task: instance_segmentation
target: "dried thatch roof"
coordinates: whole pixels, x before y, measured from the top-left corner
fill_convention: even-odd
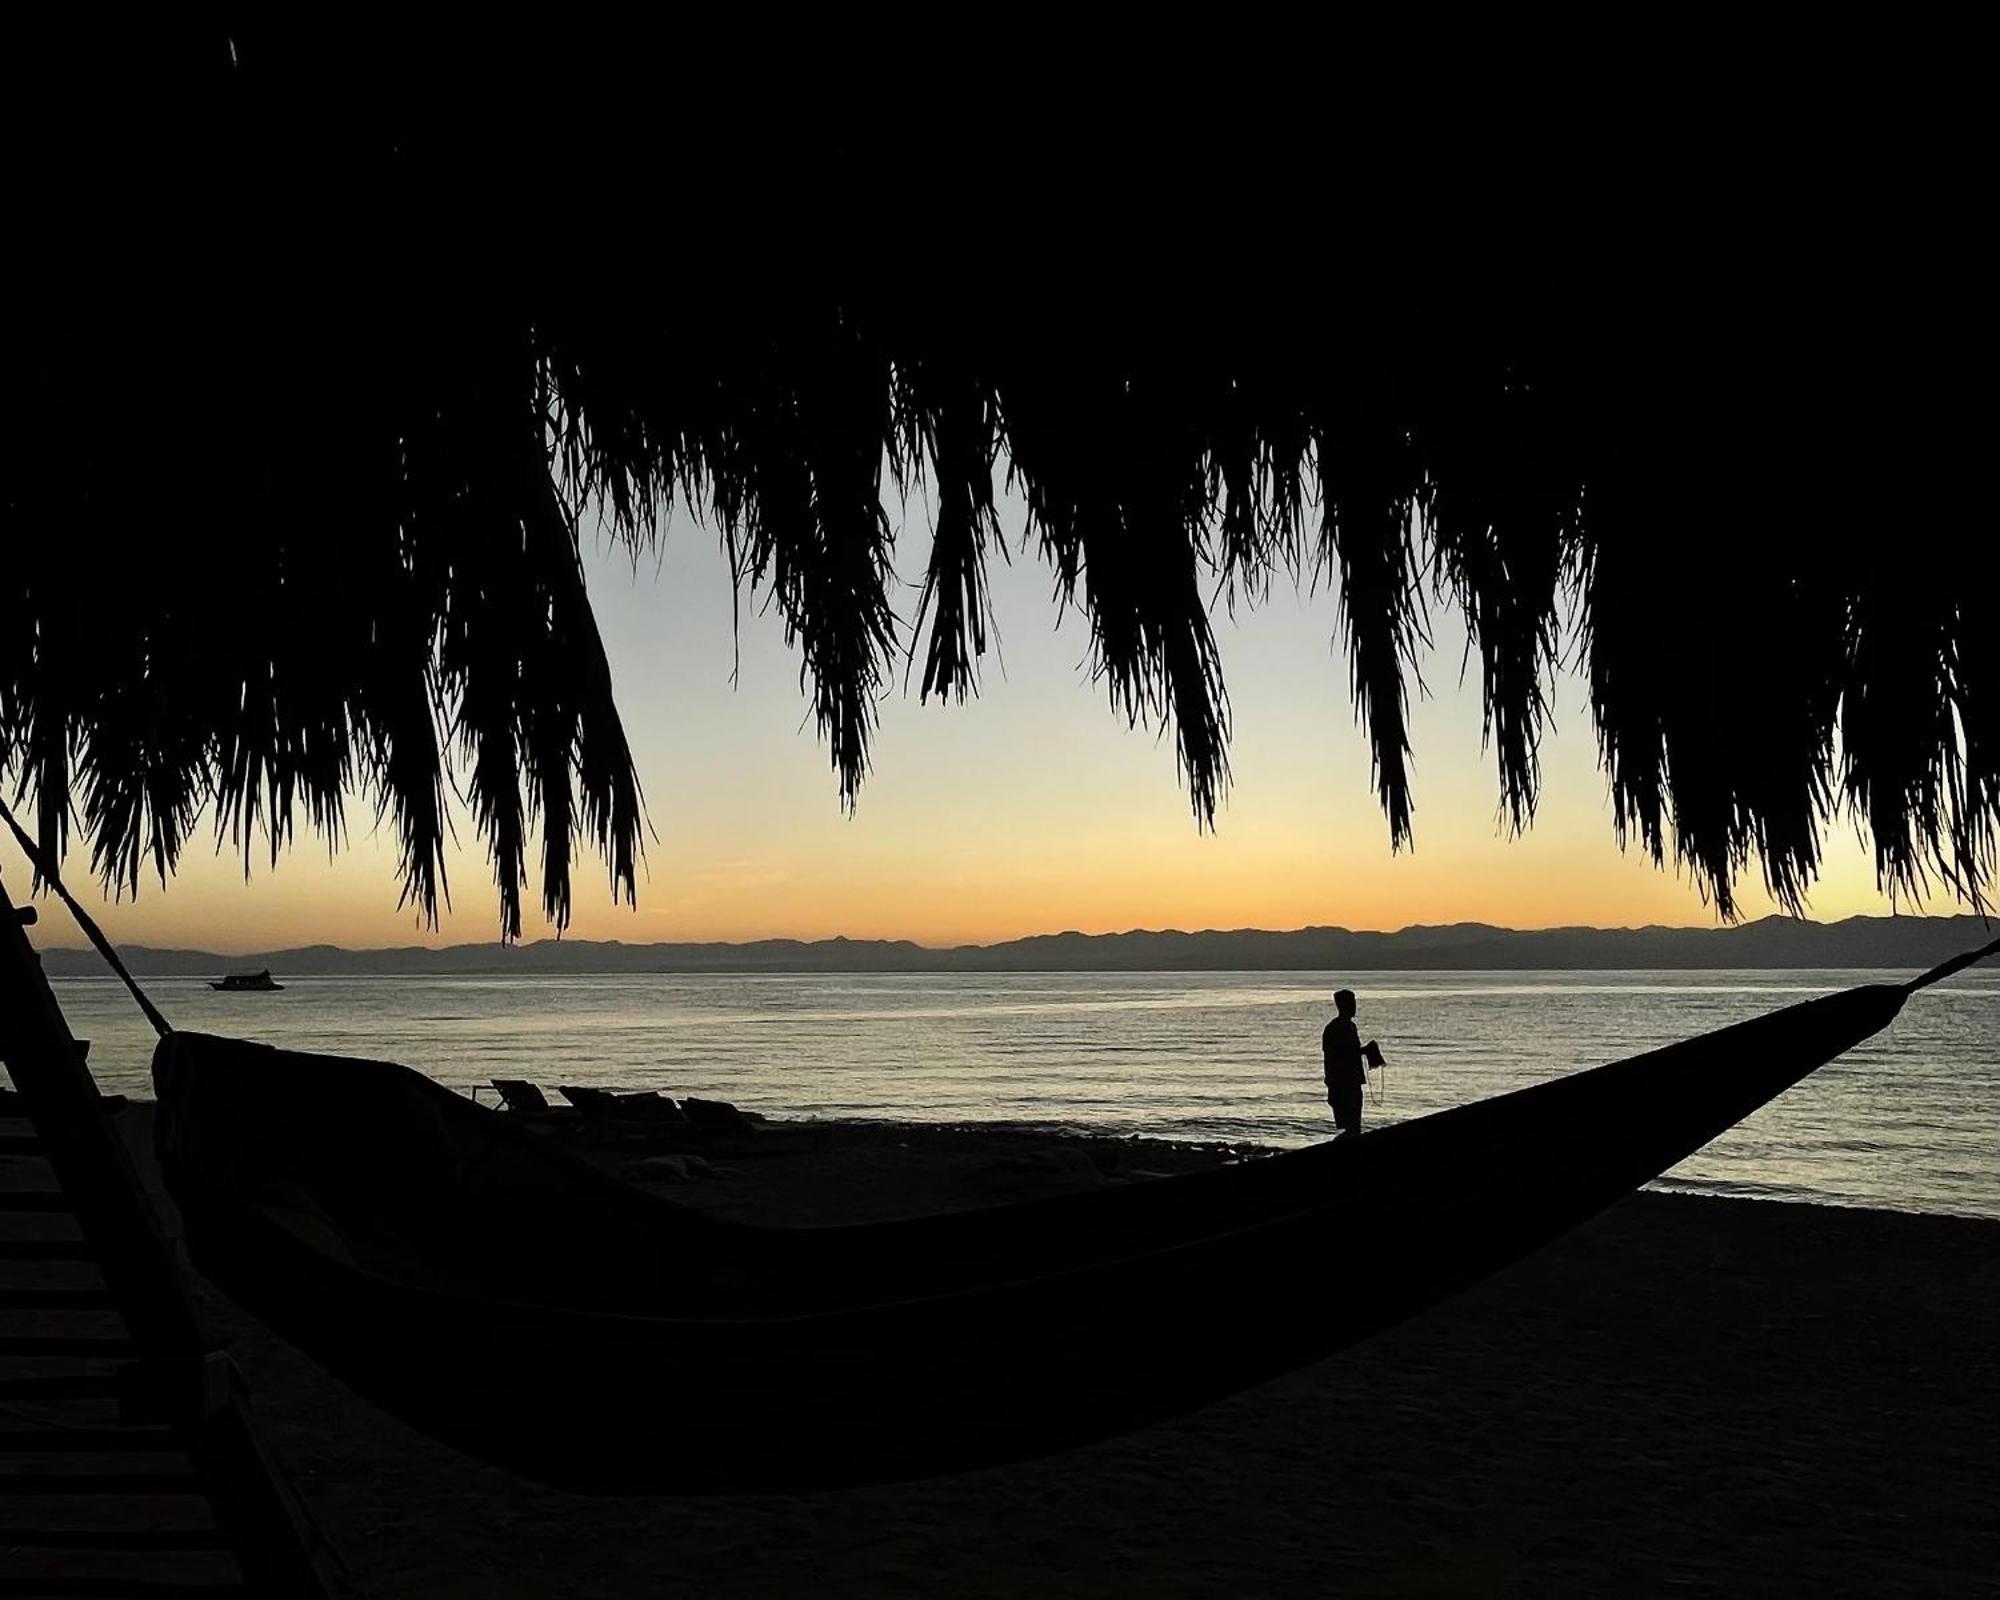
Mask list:
[[[1726,913],[1752,859],[1783,903],[1800,905],[1838,811],[1869,830],[1883,881],[1910,889],[1931,876],[1971,898],[1991,879],[2000,806],[2000,675],[1985,511],[1956,487],[1981,443],[1949,382],[1958,303],[1949,241],[1906,231],[1892,277],[1879,250],[1826,252],[1807,190],[1763,226],[1724,206],[1701,232],[1515,256],[1467,226],[1384,240],[1338,214],[1302,251],[1252,250],[1257,197],[1215,211],[1225,248],[1181,249],[1168,230],[1219,173],[1248,171],[1267,147],[1048,146],[1009,167],[1008,204],[1035,211],[1015,256],[982,201],[950,207],[911,260],[884,246],[872,216],[884,147],[874,132],[672,134],[588,176],[536,140],[440,139],[393,118],[287,116],[287,50],[239,41],[234,62],[197,39],[171,137],[44,140],[36,156],[57,249],[13,333],[0,591],[0,764],[59,848],[73,807],[109,882],[169,872],[205,807],[244,850],[287,843],[298,815],[333,830],[354,787],[394,818],[410,897],[434,907],[456,783],[490,849],[510,931],[539,832],[541,902],[564,921],[576,848],[604,852],[617,890],[631,894],[642,806],[579,568],[578,517],[595,501],[637,542],[678,502],[712,519],[745,586],[774,594],[845,795],[863,781],[876,701],[911,648],[926,696],[968,693],[980,658],[997,467],[1011,473],[1063,598],[1088,614],[1103,684],[1133,718],[1171,721],[1195,815],[1208,819],[1227,776],[1228,709],[1210,611],[1312,573],[1332,576],[1391,841],[1410,835],[1406,699],[1428,605],[1461,606],[1478,660],[1504,810],[1519,825],[1534,814],[1544,686],[1560,649],[1583,661],[1621,838],[1688,865]],[[899,488],[924,482],[936,522],[919,629],[893,611],[883,462]],[[932,193],[992,152],[896,145],[890,165],[912,192]],[[658,241],[640,221],[665,208],[683,231]],[[669,158],[677,185],[642,193]]]

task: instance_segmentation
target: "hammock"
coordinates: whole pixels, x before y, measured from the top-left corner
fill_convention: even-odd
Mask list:
[[[1107,1191],[884,1224],[786,1229],[719,1220],[629,1188],[537,1135],[403,1067],[173,1032],[155,1053],[159,1156],[196,1264],[221,1287],[365,1396],[421,1430],[527,1476],[570,1487],[699,1491],[795,1490],[882,1481],[1039,1455],[1167,1418],[1318,1359],[1439,1301],[1539,1247],[1678,1162],[1822,1064],[1887,1026],[1909,993],[1997,949],[1999,943],[1901,986],[1869,986],[1818,999],[1631,1059],[1369,1133],[1248,1164]]]
[[[1909,994],[2000,952],[2000,939],[1900,985],[1873,985],[1826,996],[1610,1065],[1323,1146],[1124,1189],[882,1224],[778,1229],[716,1219],[631,1189],[516,1124],[399,1065],[296,1052],[171,1030],[88,915],[45,866],[42,873],[162,1035],[154,1060],[157,1152],[195,1264],[274,1329],[393,1415],[482,1459],[561,1487],[698,1491],[800,1490],[884,1481],[1040,1455],[1162,1420],[1304,1365],[1410,1316],[1521,1258],[1657,1176],[1816,1069],[1891,1023]],[[2,802],[0,817],[36,857]]]

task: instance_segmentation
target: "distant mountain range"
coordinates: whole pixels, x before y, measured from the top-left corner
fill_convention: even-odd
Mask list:
[[[1141,931],[1095,935],[1067,932],[983,946],[928,948],[906,941],[832,939],[680,944],[569,940],[356,950],[321,945],[240,955],[128,945],[121,952],[136,975],[203,976],[269,967],[276,975],[693,972],[960,972],[1277,970],[1339,973],[1389,969],[1532,970],[1882,968],[1915,972],[1994,938],[2000,927],[1975,917],[1856,917],[1830,924],[1774,916],[1733,927],[1511,930],[1472,922],[1377,933],[1324,926],[1290,931]],[[57,976],[102,975],[105,967],[92,951],[62,948],[44,950],[45,970]]]

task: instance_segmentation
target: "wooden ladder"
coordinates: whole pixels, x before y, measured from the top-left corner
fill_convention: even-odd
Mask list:
[[[0,885],[0,1054],[19,1094],[0,1120],[0,1597],[82,1595],[180,1596],[246,1594],[333,1600],[354,1592],[257,1433],[244,1383],[225,1354],[209,1349],[150,1202],[23,930],[35,913],[15,907]]]

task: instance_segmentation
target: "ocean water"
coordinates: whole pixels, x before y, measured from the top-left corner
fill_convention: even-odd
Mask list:
[[[1295,973],[632,975],[573,977],[287,977],[283,994],[220,994],[190,979],[152,979],[147,988],[174,1025],[295,1047],[398,1060],[466,1092],[496,1076],[707,1095],[779,1116],[1017,1122],[1185,1139],[1246,1139],[1291,1147],[1329,1135],[1317,1045],[1335,978]],[[2000,1218],[2000,972],[1988,967],[1911,998],[1894,1027],[1819,1072],[1666,1175],[1662,1188]],[[1365,1116],[1374,1125],[1410,1118],[1646,1050],[1834,990],[1908,975],[1815,970],[1784,972],[1366,972],[1343,979],[1359,991],[1361,1036],[1380,1039],[1388,1059]],[[55,989],[106,1090],[147,1094],[151,1033],[114,979],[57,979]]]

